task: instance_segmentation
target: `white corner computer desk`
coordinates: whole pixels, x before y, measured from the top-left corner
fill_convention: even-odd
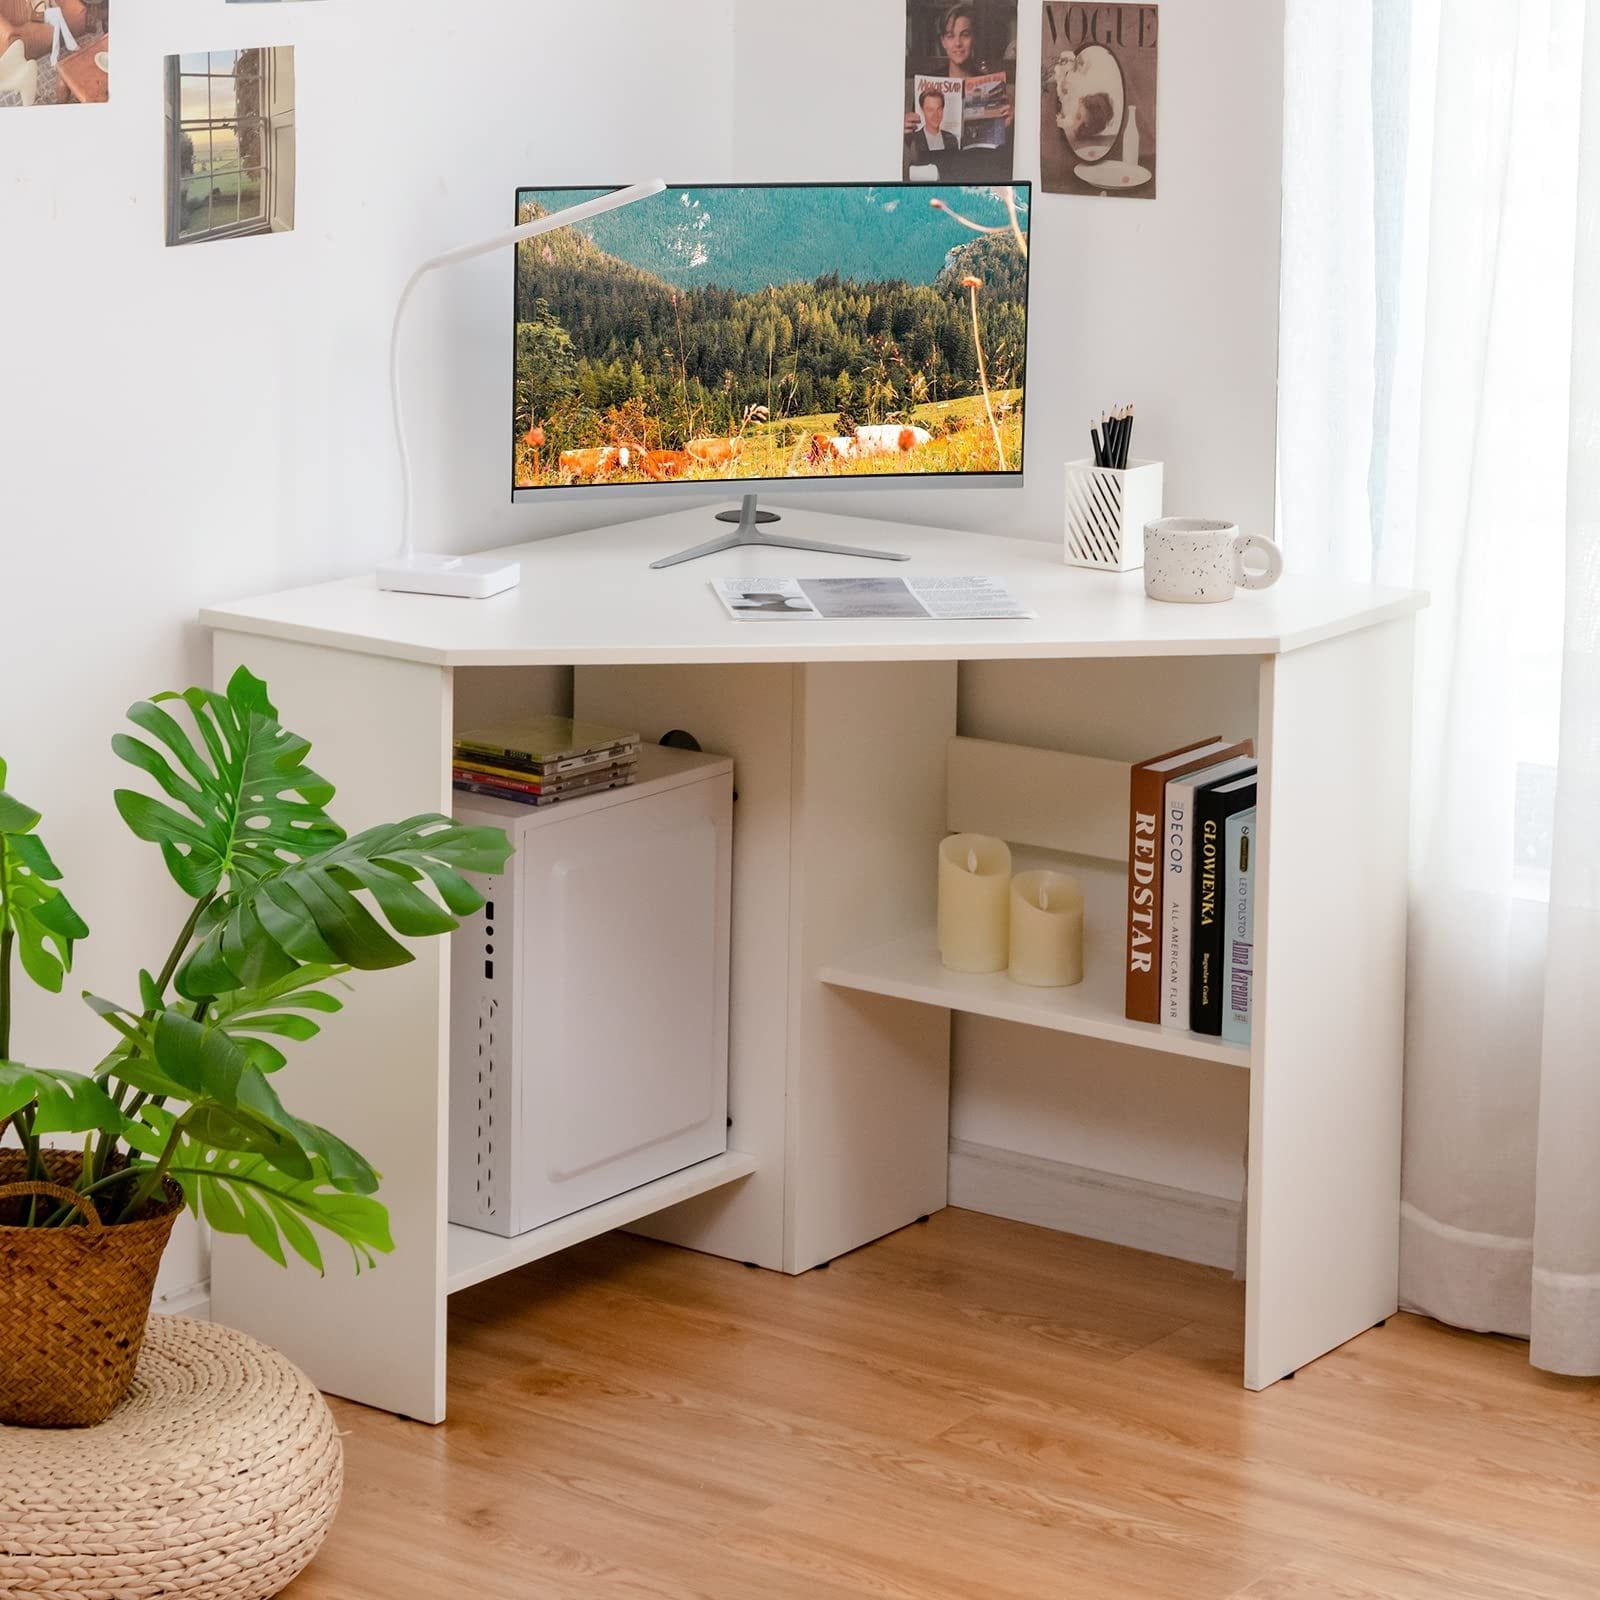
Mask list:
[[[482,602],[378,592],[370,575],[207,608],[218,683],[242,662],[267,680],[285,723],[314,741],[313,765],[338,785],[334,813],[351,830],[410,813],[451,810],[452,727],[518,711],[566,711],[638,727],[647,739],[678,726],[736,760],[729,1151],[520,1238],[505,1239],[446,1224],[449,951],[429,940],[409,966],[365,976],[347,1008],[289,1067],[295,1108],[353,1140],[381,1170],[397,1250],[357,1277],[332,1255],[326,1277],[276,1266],[234,1238],[214,1241],[212,1314],[276,1344],[329,1391],[428,1422],[445,1416],[446,1302],[451,1293],[619,1225],[746,1263],[797,1274],[940,1209],[946,1201],[951,1012],[972,1012],[1165,1054],[1174,1072],[1190,1057],[1249,1071],[1245,1385],[1259,1390],[1387,1317],[1396,1307],[1412,639],[1421,593],[1296,578],[1217,606],[1159,605],[1143,598],[1141,577],[1068,568],[1054,545],[793,511],[787,519],[820,537],[908,551],[913,564],[877,570],[999,575],[1038,618],[1013,621],[731,621],[707,581],[721,575],[835,575],[856,565],[838,557],[752,549],[657,572],[646,564],[705,535],[705,508],[520,546],[521,587]],[[1262,821],[1252,1045],[1125,1021],[1122,1004],[1128,762],[1217,732],[1257,738]],[[1086,979],[1080,987],[1041,991],[942,971],[934,947],[936,841],[955,828],[994,832],[1027,851],[1061,852],[1087,885]],[[957,664],[1020,673],[1020,695],[1072,696],[1078,747],[1059,751],[957,736]]]

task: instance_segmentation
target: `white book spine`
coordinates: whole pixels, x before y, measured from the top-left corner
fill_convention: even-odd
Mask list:
[[[1193,804],[1193,785],[1185,780],[1171,782],[1165,787],[1162,826],[1162,859],[1163,863],[1161,951],[1161,1025],[1178,1029],[1190,1028],[1189,984],[1191,907],[1189,891]]]
[[[1226,985],[1222,1015],[1222,1038],[1237,1043],[1250,1042],[1253,1001],[1253,880],[1256,868],[1257,838],[1257,812],[1253,807],[1227,820],[1223,951]]]

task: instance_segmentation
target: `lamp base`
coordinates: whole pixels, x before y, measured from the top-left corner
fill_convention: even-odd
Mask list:
[[[379,564],[376,574],[377,587],[387,590],[461,598],[486,598],[518,586],[520,579],[520,563],[485,557],[415,554]]]

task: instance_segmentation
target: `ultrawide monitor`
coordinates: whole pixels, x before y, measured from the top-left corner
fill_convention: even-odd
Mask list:
[[[514,500],[592,487],[662,489],[715,482],[796,484],[878,479],[1018,483],[1023,461],[1030,185],[861,184],[685,186],[520,244],[516,253],[514,368]],[[519,223],[604,193],[606,189],[544,188],[517,191]]]

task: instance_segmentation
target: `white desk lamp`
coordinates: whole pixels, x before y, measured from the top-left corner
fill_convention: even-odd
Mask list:
[[[469,260],[655,195],[666,188],[664,180],[654,179],[628,187],[518,226],[477,243],[458,247],[423,262],[408,279],[397,306],[391,332],[390,371],[392,408],[403,483],[403,536],[400,554],[377,568],[377,584],[384,589],[467,598],[485,598],[513,587],[520,581],[520,564],[493,558],[416,553],[413,548],[413,503],[410,461],[403,420],[399,367],[400,335],[405,309],[421,278],[435,269]]]

